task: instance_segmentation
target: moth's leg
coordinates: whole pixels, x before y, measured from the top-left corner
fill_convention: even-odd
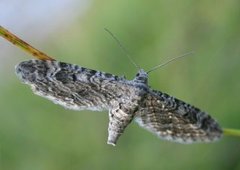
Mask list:
[[[120,107],[109,110],[109,118],[108,135],[108,139],[107,143],[112,145],[115,146],[118,139],[124,131],[125,129],[128,125],[133,119],[134,115],[133,114],[129,109],[125,109],[121,107]]]

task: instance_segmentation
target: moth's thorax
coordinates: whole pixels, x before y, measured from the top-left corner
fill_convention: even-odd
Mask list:
[[[137,83],[141,83],[147,85],[148,85],[148,74],[142,69],[140,69],[136,75],[133,81]]]

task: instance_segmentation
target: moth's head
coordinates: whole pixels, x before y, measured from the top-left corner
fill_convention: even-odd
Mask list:
[[[140,69],[136,75],[134,79],[135,82],[139,83],[148,84],[148,76],[147,72],[146,72],[142,69]]]

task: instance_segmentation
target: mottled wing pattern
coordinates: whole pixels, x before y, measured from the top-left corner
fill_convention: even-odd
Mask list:
[[[141,89],[136,89],[134,85],[129,81],[121,77],[118,77],[114,75],[85,68],[76,65],[55,61],[31,60],[22,62],[16,66],[16,73],[21,80],[32,87],[34,93],[51,100],[55,103],[63,106],[66,108],[77,110],[109,110],[108,144],[115,145],[118,139],[124,131],[127,126],[133,119],[134,112],[138,106],[138,102],[140,98]]]
[[[174,98],[166,94],[160,92],[154,91],[150,91],[147,96],[142,108],[138,112],[135,119],[139,125],[160,137],[161,138],[173,141],[182,143],[205,142],[214,141],[220,138],[222,134],[222,130],[221,129],[215,120],[211,118],[211,116],[192,106],[180,100]]]
[[[121,81],[123,78],[115,76],[111,74],[97,71],[81,67],[76,65],[55,61],[31,60],[22,62],[16,66],[16,72],[17,74],[23,82],[30,85],[35,93],[39,95],[47,98],[58,104],[63,105],[64,107],[76,110],[81,110],[85,109],[90,110],[107,110],[111,108],[111,102],[118,99],[118,98],[126,93],[122,90],[125,86]]]
[[[21,80],[32,87],[33,92],[67,108],[77,110],[109,110],[108,141],[109,144],[115,145],[118,139],[124,131],[133,118],[143,127],[156,134],[162,138],[174,141],[185,143],[213,141],[221,137],[222,131],[217,122],[204,112],[184,102],[157,91],[150,89],[147,83],[147,73],[143,70],[139,70],[135,78],[130,81],[123,78],[111,74],[93,70],[74,65],[56,61],[31,60],[22,62],[16,66],[16,73]]]
[[[0,35],[11,42],[15,45],[30,53],[39,60],[32,60],[22,62],[16,66],[16,72],[21,81],[31,86],[34,93],[41,96],[49,99],[55,103],[70,109],[79,110],[109,110],[108,143],[114,145],[130,122],[135,118],[138,123],[143,127],[165,139],[184,143],[213,141],[221,137],[222,131],[218,123],[207,114],[196,108],[179,100],[157,91],[150,89],[148,85],[148,73],[157,68],[155,67],[147,72],[140,68],[134,79],[129,81],[124,78],[110,74],[85,68],[72,64],[56,61],[52,58],[31,46],[7,30],[0,26]]]

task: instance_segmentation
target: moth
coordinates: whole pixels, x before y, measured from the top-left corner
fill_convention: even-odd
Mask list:
[[[161,138],[171,141],[183,143],[208,142],[216,141],[221,138],[223,131],[219,124],[208,114],[198,108],[184,102],[158,90],[151,89],[148,84],[148,73],[142,69],[139,70],[133,80],[129,80],[112,74],[94,70],[76,65],[57,61],[37,50],[8,32],[2,35],[15,44],[21,44],[21,47],[38,58],[19,63],[15,68],[18,78],[24,83],[30,86],[34,93],[50,100],[68,109],[79,110],[108,111],[109,119],[107,144],[116,145],[117,141],[129,124],[133,121],[137,122],[141,126]]]

